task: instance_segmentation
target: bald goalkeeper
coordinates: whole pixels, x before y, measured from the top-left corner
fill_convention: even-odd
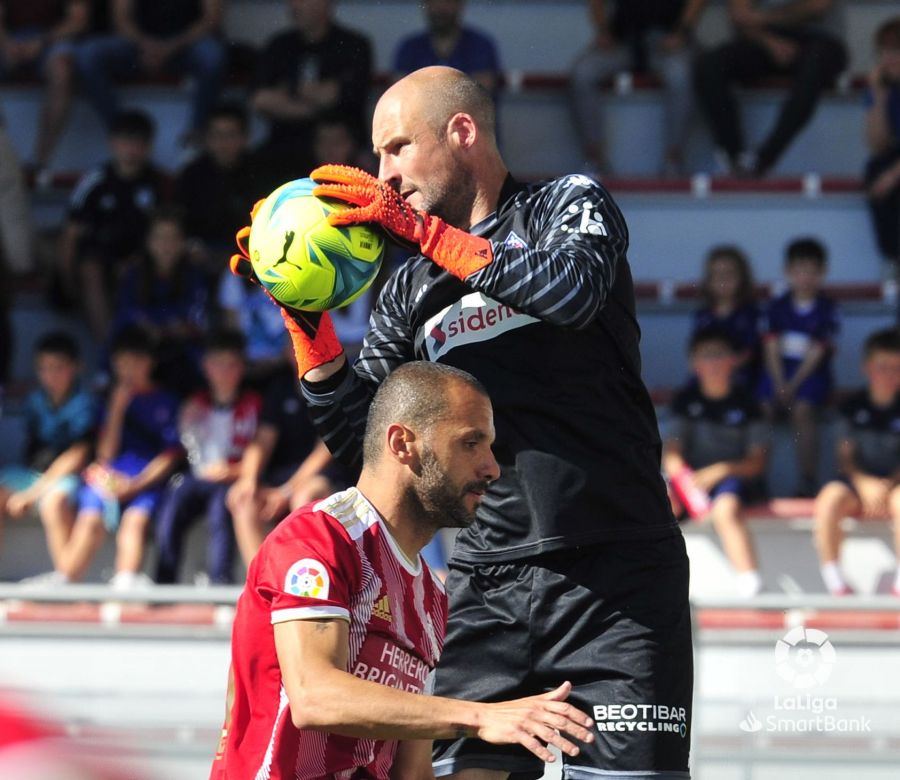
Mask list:
[[[654,410],[640,375],[639,341],[625,221],[609,193],[592,178],[574,174],[539,184],[524,184],[511,177],[496,147],[494,107],[487,94],[460,71],[439,67],[417,71],[393,85],[376,104],[371,138],[380,162],[379,179],[340,165],[314,170],[319,194],[342,199],[354,207],[331,217],[336,223],[378,223],[414,252],[384,287],[373,312],[366,341],[357,361],[349,366],[327,315],[286,314],[306,398],[322,436],[337,457],[352,466],[360,463],[366,409],[378,385],[398,366],[412,360],[434,361],[464,369],[483,382],[493,400],[500,476],[483,497],[475,523],[459,535],[447,580],[450,619],[434,686],[436,695],[495,702],[547,691],[561,678],[573,681],[572,704],[593,716],[596,740],[575,757],[565,757],[564,777],[615,780],[687,778],[691,719],[692,661],[688,598],[688,564],[683,539],[670,511],[660,471],[660,444]],[[434,744],[434,775],[480,780],[540,777],[545,767],[523,747],[491,745],[462,733]],[[233,266],[245,273],[249,264],[239,259]]]

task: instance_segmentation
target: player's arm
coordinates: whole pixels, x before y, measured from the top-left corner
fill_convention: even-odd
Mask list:
[[[418,695],[361,679],[345,671],[348,662],[349,624],[339,619],[278,621],[274,627],[275,645],[293,723],[299,729],[328,731],[353,737],[391,740],[476,737],[489,742],[521,744],[544,761],[554,760],[546,745],[552,744],[569,755],[578,755],[578,746],[559,734],[558,730],[583,741],[592,740],[590,718],[563,701],[571,689],[569,682],[549,694],[514,701],[489,704]]]
[[[569,176],[547,187],[528,204],[531,211],[528,237],[530,245],[509,246],[466,232],[424,212],[415,212],[389,184],[378,180],[363,171],[345,166],[327,165],[312,171],[311,178],[321,183],[313,193],[321,197],[335,197],[358,207],[330,214],[329,222],[334,225],[376,222],[400,239],[417,245],[423,255],[470,286],[519,311],[559,326],[582,328],[590,324],[607,299],[614,282],[617,262],[626,255],[628,236],[624,220],[608,193],[589,177]],[[453,118],[460,123],[457,133],[472,138],[479,132],[467,115],[460,114]]]

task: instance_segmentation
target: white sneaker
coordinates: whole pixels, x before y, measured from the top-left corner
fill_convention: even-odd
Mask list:
[[[56,570],[24,578],[18,582],[19,584],[26,587],[32,587],[49,588],[70,583],[68,576]]]
[[[142,572],[119,571],[109,581],[110,586],[114,590],[122,592],[125,591],[144,590],[155,587],[154,581],[147,575]]]

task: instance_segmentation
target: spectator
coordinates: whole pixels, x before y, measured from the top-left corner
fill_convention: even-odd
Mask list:
[[[696,70],[698,98],[717,145],[727,158],[727,165],[735,175],[756,177],[764,176],[778,161],[793,139],[811,118],[821,93],[831,85],[847,64],[847,53],[842,39],[843,25],[841,0],[730,0],[731,18],[735,34],[733,39],[700,56]],[[787,97],[780,110],[775,126],[757,149],[748,148],[740,126],[737,103],[731,85],[770,76],[787,76],[790,80]]]
[[[739,247],[728,245],[719,245],[712,248],[707,256],[700,288],[703,304],[693,315],[693,333],[713,327],[727,331],[737,349],[738,362],[734,375],[734,383],[753,389],[758,385],[760,356],[759,311],[755,302],[755,291],[752,270],[745,254]]]
[[[333,18],[333,0],[289,0],[294,29],[280,33],[270,40],[262,53],[252,100],[253,108],[270,120],[269,136],[260,149],[267,177],[266,193],[285,181],[306,176],[311,167],[313,132],[317,120],[323,113],[336,111],[348,118],[356,138],[363,139],[365,132],[368,90],[372,77],[372,55],[369,41],[359,34],[337,25]]]
[[[314,500],[326,497],[336,490],[336,468],[325,445],[319,441],[292,376],[287,370],[271,383],[266,393],[256,435],[242,457],[238,478],[227,493],[226,504],[233,517],[238,547],[245,564],[249,564],[265,538],[267,526],[280,520],[288,511]]]
[[[133,324],[139,325],[152,336],[157,345],[157,376],[164,386],[181,396],[197,388],[200,379],[195,368],[199,362],[202,337],[206,330],[208,294],[203,273],[188,258],[180,211],[165,208],[157,211],[150,218],[145,249],[138,261],[125,272],[117,292],[116,331]]]
[[[694,333],[690,347],[691,366],[697,378],[676,396],[672,405],[674,424],[664,444],[663,466],[675,493],[684,496],[687,483],[703,493],[709,502],[708,510],[727,556],[737,573],[737,585],[740,595],[748,597],[758,594],[762,586],[752,542],[741,516],[743,506],[764,496],[762,480],[766,466],[768,439],[760,408],[750,392],[733,382],[733,374],[739,363],[739,355],[727,331],[711,328]],[[685,497],[684,504],[691,506],[690,497]]]
[[[818,432],[817,413],[829,400],[832,388],[831,357],[839,325],[837,305],[821,291],[827,264],[826,250],[819,241],[807,237],[792,241],[787,248],[785,265],[789,290],[769,304],[766,314],[767,323],[763,339],[765,368],[761,383],[761,397],[771,418],[781,412],[789,413],[794,431],[800,481],[797,496],[813,497],[817,491]]]
[[[0,469],[0,522],[5,517],[19,519],[36,509],[45,529],[50,557],[55,567],[59,565],[61,551],[70,536],[75,514],[75,503],[80,485],[79,473],[86,466],[91,455],[96,416],[95,401],[80,385],[80,354],[76,342],[66,333],[54,332],[39,338],[34,349],[34,363],[39,387],[30,394],[25,404],[26,437],[23,463]]]
[[[48,579],[62,583],[79,580],[84,576],[107,533],[116,534],[115,573],[111,581],[112,587],[125,590],[148,583],[150,579],[140,573],[146,533],[166,480],[182,456],[177,429],[178,399],[153,385],[152,376],[155,361],[152,337],[137,327],[121,331],[113,343],[112,356],[114,384],[102,416],[95,460],[84,472],[86,484],[80,491],[76,521],[70,537],[61,552],[59,564]]]
[[[878,62],[869,74],[866,101],[866,135],[870,156],[866,167],[865,178],[868,190],[869,204],[879,249],[888,263],[887,274],[897,277],[900,266],[900,17],[894,17],[880,26],[874,36]]]
[[[225,69],[226,51],[218,35],[222,17],[223,0],[111,0],[111,13],[114,34],[94,37],[80,45],[75,56],[84,93],[107,126],[111,126],[118,110],[118,100],[113,87],[114,77],[155,76],[163,72],[191,75],[193,88],[190,129],[185,138],[188,143],[199,143],[209,115],[219,96]]]
[[[0,247],[2,251],[3,265],[10,273],[25,274],[34,270],[34,252],[29,199],[17,154],[0,118]]]
[[[101,343],[107,342],[111,320],[112,292],[127,263],[137,257],[143,246],[149,215],[161,199],[162,176],[150,160],[154,129],[152,120],[142,111],[126,111],[117,115],[111,126],[109,139],[111,159],[102,166],[84,175],[74,190],[60,246],[61,277],[66,291],[78,291],[95,339]]]
[[[245,340],[239,332],[222,330],[211,334],[206,343],[203,365],[207,388],[195,394],[182,407],[179,418],[179,434],[189,462],[189,472],[175,476],[170,482],[156,520],[156,533],[159,555],[156,581],[160,583],[176,583],[181,556],[183,537],[190,524],[201,514],[206,518],[209,534],[207,564],[210,581],[219,584],[232,583],[234,540],[231,517],[225,503],[226,492],[239,475],[241,456],[254,437],[262,401],[255,392],[242,390]]]
[[[0,5],[0,77],[38,74],[45,80],[47,89],[42,108],[33,159],[38,183],[45,183],[45,172],[69,114],[74,90],[74,40],[88,30],[90,3],[86,0],[51,0],[43,2],[26,2],[11,0],[1,0]]]
[[[290,366],[289,340],[280,311],[262,288],[225,270],[221,277],[217,295],[217,303],[221,307],[225,326],[240,331],[247,341],[246,364],[246,376],[248,383],[260,389],[266,386],[270,380]]]
[[[580,54],[573,67],[571,96],[575,125],[590,169],[599,173],[610,173],[612,168],[603,139],[600,82],[624,71],[654,71],[664,80],[666,98],[666,145],[662,167],[663,173],[680,173],[683,168],[684,147],[693,100],[691,70],[694,53],[693,32],[707,0],[681,0],[665,3],[650,0],[618,0],[610,10],[607,0],[590,0],[589,4],[594,28],[593,40],[588,48]]]
[[[248,147],[248,123],[246,111],[239,104],[221,104],[211,113],[205,136],[205,151],[181,171],[175,183],[175,200],[185,215],[185,229],[191,244],[191,255],[206,267],[214,267],[217,274],[222,268],[221,258],[233,250],[235,233],[245,224],[246,216],[253,204],[262,194]]]
[[[496,97],[500,87],[502,76],[496,42],[490,35],[463,24],[462,18],[466,0],[423,0],[427,29],[420,33],[409,36],[400,41],[394,55],[393,70],[397,78],[426,66],[443,65],[455,68],[468,74],[491,94]]]
[[[853,592],[840,570],[841,522],[847,516],[893,519],[897,554],[900,559],[900,331],[894,328],[871,334],[864,344],[863,367],[867,386],[851,396],[841,405],[837,452],[842,479],[827,483],[815,499],[815,536],[823,579],[828,591],[834,595],[846,595]],[[893,594],[900,596],[900,565],[893,586]]]

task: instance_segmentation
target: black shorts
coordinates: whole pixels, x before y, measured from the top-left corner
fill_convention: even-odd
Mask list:
[[[693,678],[693,659],[688,591],[689,567],[683,538],[679,535],[651,541],[613,543],[561,551],[501,565],[451,562],[447,586],[450,613],[444,650],[433,681],[435,695],[479,701],[502,701],[545,692],[571,680],[574,689],[568,701],[595,718],[595,739],[574,758],[564,757],[563,778],[632,779],[636,776],[669,780],[690,778],[688,768]],[[504,770],[517,780],[541,777],[544,764],[526,749],[515,745],[493,745],[474,739],[435,741],[433,761],[437,778],[469,768]]]

